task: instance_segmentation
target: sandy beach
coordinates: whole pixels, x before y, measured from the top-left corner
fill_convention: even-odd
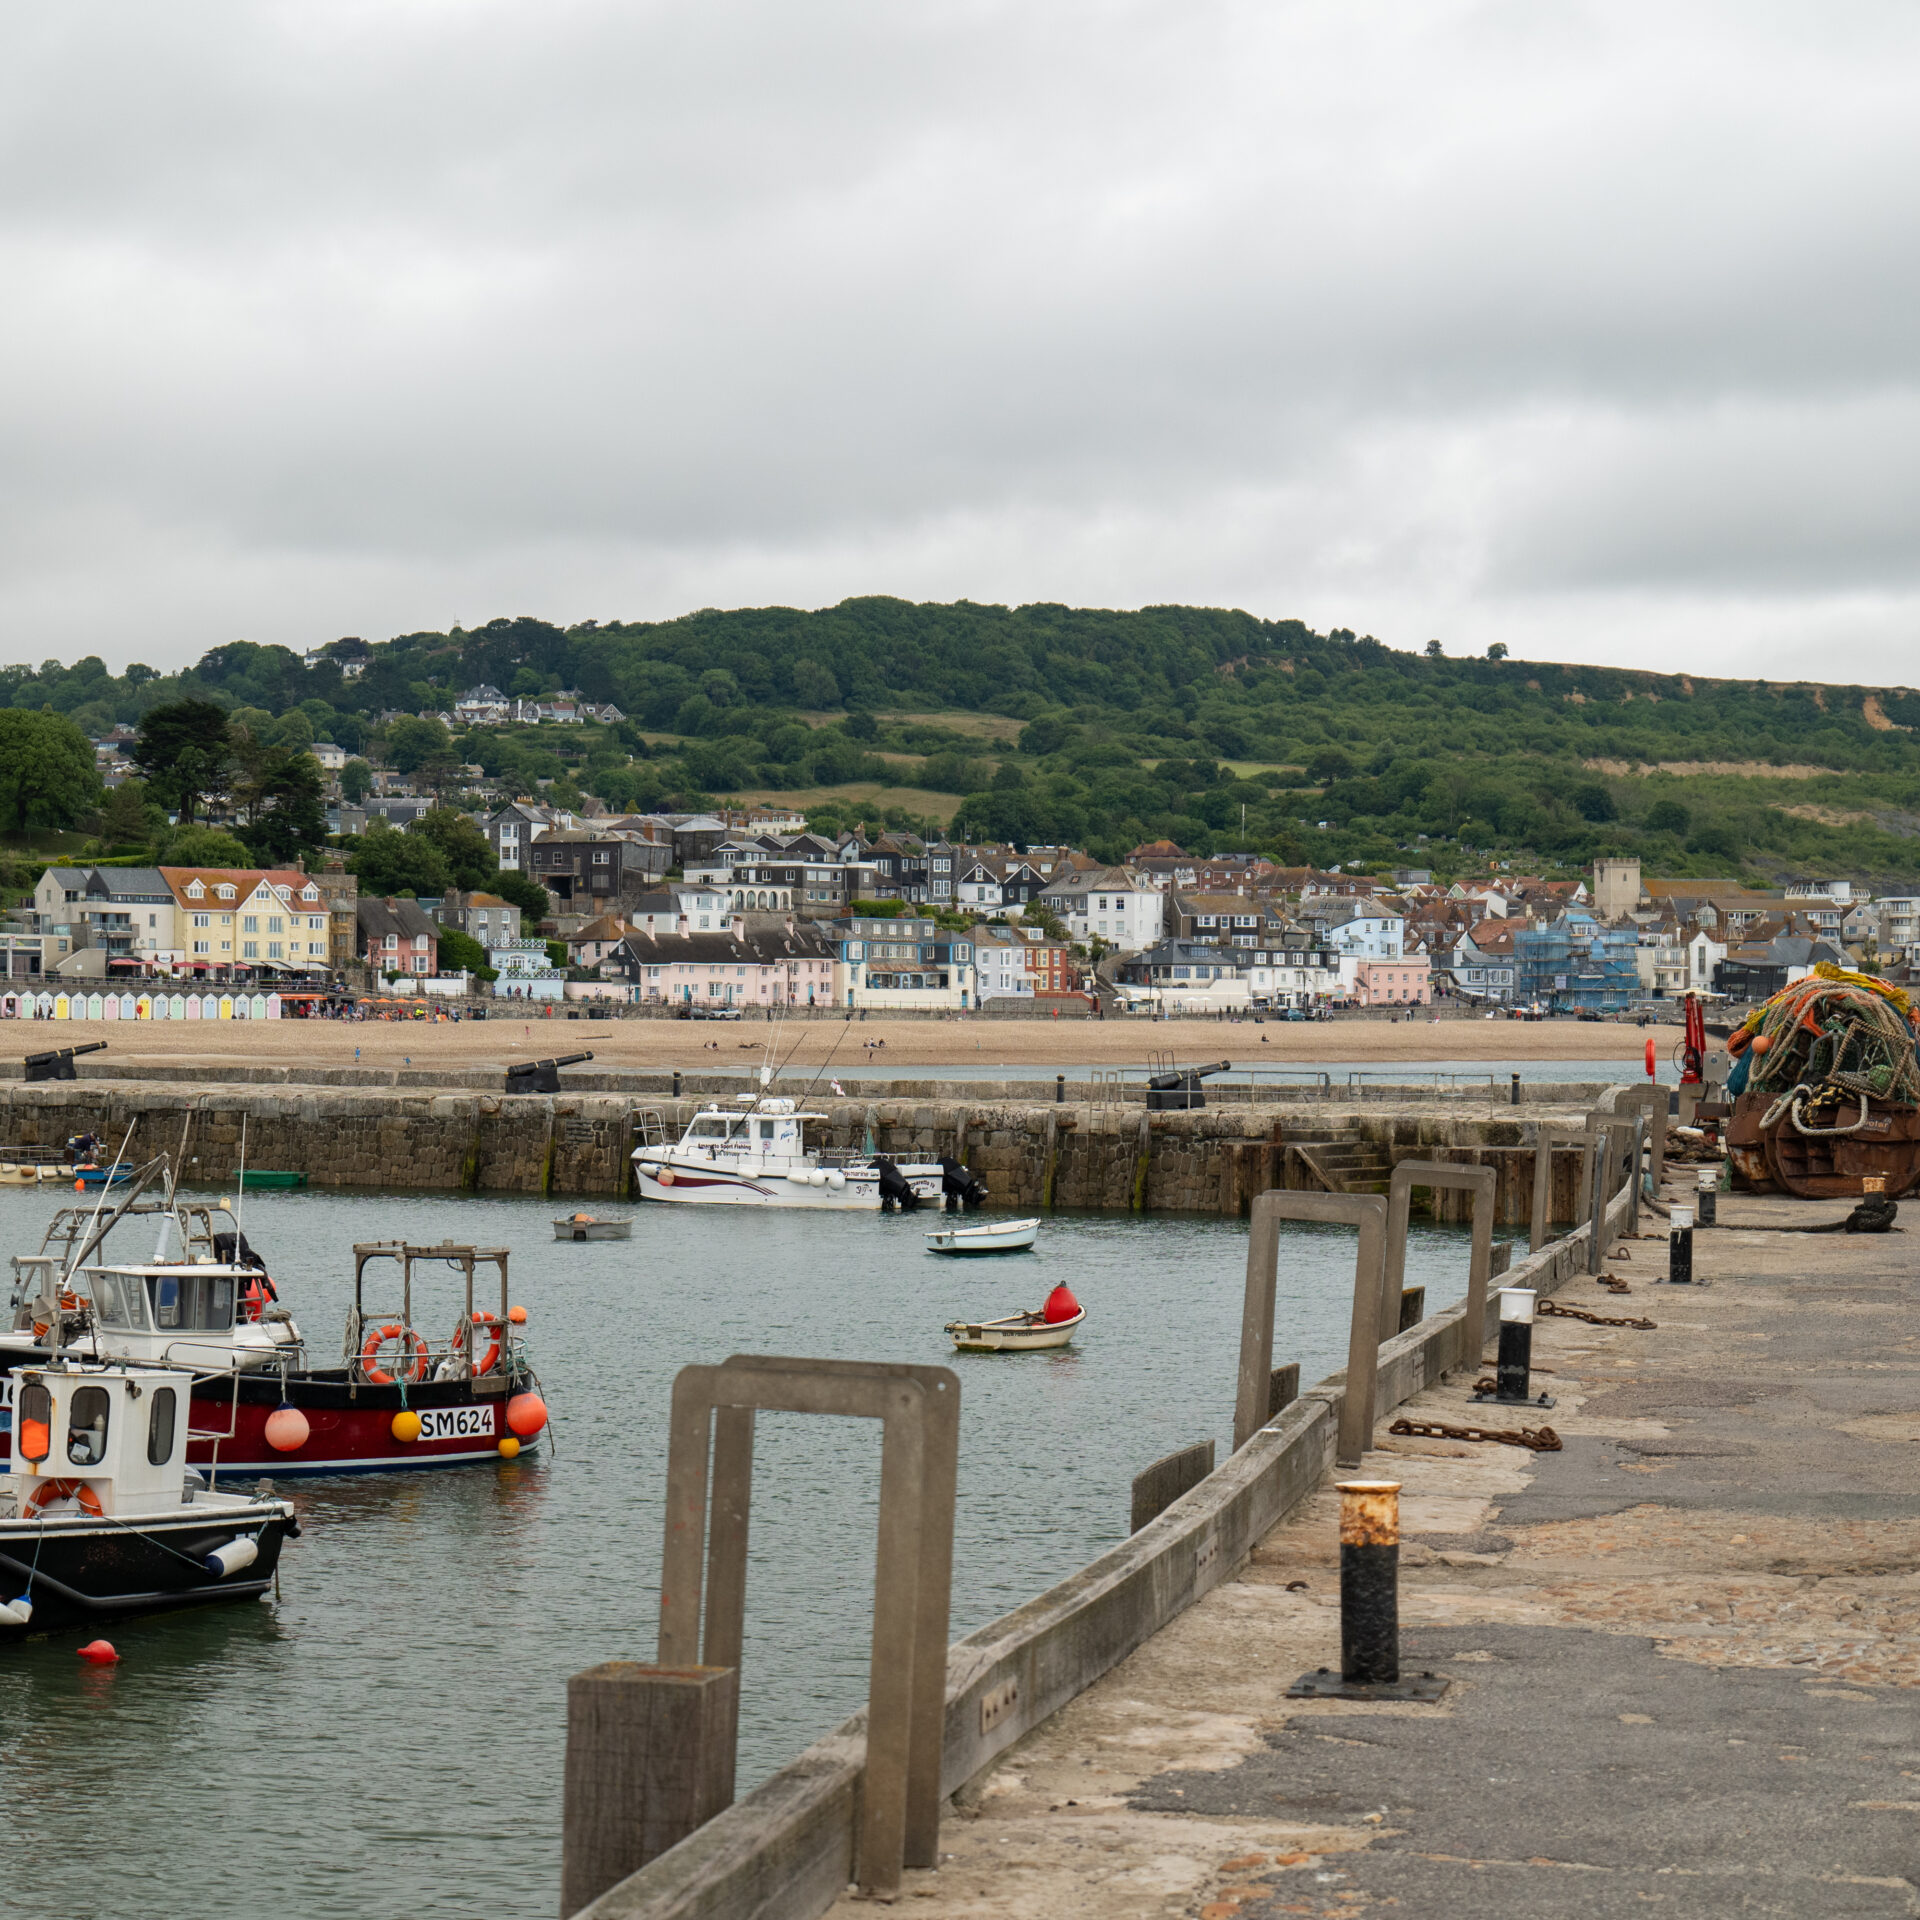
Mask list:
[[[224,1066],[303,1063],[480,1066],[592,1049],[597,1063],[646,1069],[694,1069],[759,1062],[772,1033],[780,1062],[857,1070],[869,1058],[890,1068],[956,1066],[1046,1069],[1145,1065],[1150,1051],[1190,1063],[1227,1059],[1263,1067],[1332,1062],[1639,1060],[1650,1033],[1664,1059],[1679,1030],[1571,1021],[1349,1019],[1310,1024],[1197,1021],[1052,1021],[959,1017],[947,1021],[798,1019],[773,1030],[763,1021],[723,1022],[556,1017],[451,1023],[301,1020],[251,1023],[6,1022],[0,1025],[0,1061],[50,1048],[107,1042],[88,1066],[200,1062],[213,1072]]]

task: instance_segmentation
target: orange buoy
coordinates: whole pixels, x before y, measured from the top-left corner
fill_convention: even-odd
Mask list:
[[[524,1325],[527,1320],[527,1311],[523,1305],[512,1305],[508,1311],[508,1321],[514,1325]]]
[[[1046,1300],[1042,1317],[1047,1324],[1054,1324],[1071,1319],[1080,1312],[1080,1303],[1063,1281],[1053,1289]]]
[[[1760,1034],[1752,1041],[1752,1050],[1757,1054],[1763,1054],[1770,1050],[1772,1043],[1771,1037],[1765,1034]]]
[[[283,1404],[268,1416],[264,1426],[264,1436],[271,1447],[282,1452],[297,1450],[307,1442],[311,1429],[307,1416],[292,1404]]]
[[[506,1406],[506,1422],[512,1433],[527,1440],[540,1432],[547,1422],[548,1415],[544,1402],[537,1393],[526,1391],[511,1397]]]
[[[116,1664],[121,1658],[111,1643],[103,1639],[97,1639],[77,1649],[78,1657],[95,1664]]]

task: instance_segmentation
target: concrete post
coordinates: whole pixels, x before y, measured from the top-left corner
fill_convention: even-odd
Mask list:
[[[938,1850],[939,1786],[958,1447],[959,1382],[945,1367],[733,1355],[723,1366],[682,1368],[673,1388],[661,1597],[660,1663],[738,1667],[743,1633],[747,1522],[752,1466],[752,1419],[755,1408],[881,1419],[883,1430],[866,1762],[863,1774],[856,1878],[862,1889],[884,1898],[897,1892],[904,1865],[934,1865]]]
[[[1378,1359],[1380,1304],[1388,1202],[1378,1195],[1323,1194],[1270,1190],[1253,1200],[1234,1425],[1234,1448],[1238,1451],[1266,1424],[1271,1384],[1280,1224],[1286,1220],[1338,1222],[1359,1227],[1346,1382],[1342,1397],[1336,1457],[1343,1464],[1357,1464],[1371,1441]]]
[[[1544,1122],[1535,1127],[1535,1156],[1529,1242],[1529,1252],[1538,1252],[1545,1246],[1550,1235],[1550,1194],[1553,1151],[1556,1139],[1556,1130]]]
[[[1403,1161],[1393,1168],[1389,1184],[1387,1239],[1377,1323],[1384,1338],[1400,1330],[1411,1192],[1415,1186],[1466,1191],[1473,1195],[1470,1261],[1462,1353],[1451,1364],[1470,1364],[1477,1359],[1484,1336],[1497,1182],[1495,1169],[1425,1161]]]
[[[572,1915],[733,1803],[739,1673],[733,1668],[651,1666],[633,1662],[610,1662],[570,1677],[567,1692],[561,1915]]]

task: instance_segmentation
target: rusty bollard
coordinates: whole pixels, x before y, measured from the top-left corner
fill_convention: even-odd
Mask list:
[[[1289,1690],[1289,1697],[1433,1700],[1441,1696],[1449,1682],[1429,1672],[1403,1678],[1400,1669],[1398,1625],[1399,1483],[1390,1481],[1349,1481],[1336,1484],[1341,1501],[1340,1524],[1341,1669],[1337,1675],[1324,1668],[1302,1676]]]
[[[1340,1563],[1342,1678],[1349,1685],[1374,1686],[1396,1682],[1400,1678],[1397,1611],[1399,1540],[1399,1483],[1384,1481],[1340,1482]]]
[[[1530,1384],[1531,1340],[1537,1305],[1537,1291],[1523,1286],[1499,1289],[1499,1339],[1494,1393],[1476,1392],[1472,1397],[1476,1403],[1550,1408],[1555,1402],[1547,1394],[1533,1396]]]

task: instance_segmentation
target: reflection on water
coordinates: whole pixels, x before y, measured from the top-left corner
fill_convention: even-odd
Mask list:
[[[1007,1611],[1125,1536],[1132,1475],[1175,1446],[1229,1435],[1245,1252],[1244,1223],[1207,1218],[1054,1217],[1033,1255],[957,1262],[923,1252],[924,1219],[648,1207],[628,1243],[555,1244],[549,1202],[483,1196],[249,1194],[244,1218],[320,1358],[335,1357],[351,1288],[351,1244],[379,1236],[506,1246],[553,1419],[552,1446],[508,1466],[286,1484],[306,1530],[283,1557],[281,1598],[115,1626],[122,1666],[98,1670],[74,1658],[81,1632],[0,1649],[0,1824],[10,1839],[4,1910],[86,1919],[190,1911],[209,1920],[358,1920],[379,1912],[436,1920],[472,1914],[478,1873],[490,1904],[540,1912],[556,1897],[565,1678],[596,1661],[654,1653],[668,1390],[678,1367],[746,1351],[951,1363],[962,1381],[962,1462],[955,1560],[955,1637]],[[747,1787],[865,1700],[879,1456],[878,1423],[765,1414],[758,1423],[739,1779]],[[1342,1364],[1353,1240],[1338,1228],[1289,1228],[1280,1278],[1278,1358],[1299,1358],[1307,1382]],[[1036,1306],[1059,1277],[1081,1295],[1090,1316],[1077,1347],[1056,1354],[953,1356],[942,1323]],[[1464,1289],[1465,1233],[1416,1228],[1407,1277],[1439,1303]],[[0,1189],[7,1252],[34,1245],[59,1196]],[[155,1896],[155,1876],[191,1871],[190,1903]],[[94,1809],[76,1846],[75,1808]]]

